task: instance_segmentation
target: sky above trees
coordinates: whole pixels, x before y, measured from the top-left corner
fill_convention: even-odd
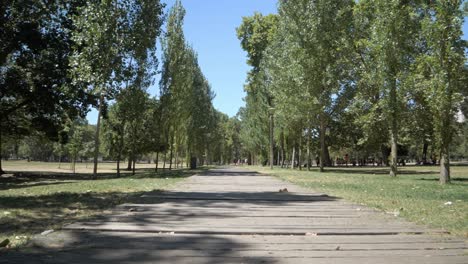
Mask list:
[[[256,11],[264,14],[277,13],[277,0],[238,0],[234,1],[228,0],[183,0],[182,3],[187,11],[185,19],[184,30],[187,40],[197,52],[200,66],[211,84],[216,96],[213,102],[216,109],[231,116],[236,115],[240,107],[244,105],[243,97],[245,97],[244,86],[250,66],[246,64],[247,56],[242,49],[236,36],[236,28],[241,24],[243,16],[251,16]],[[93,109],[88,115],[88,119],[91,124],[96,124],[97,111]],[[159,91],[158,85],[159,75],[156,81],[149,91],[153,96]],[[463,39],[468,40],[468,19],[464,20],[463,30],[464,34]],[[165,0],[167,11],[174,4],[175,0]]]

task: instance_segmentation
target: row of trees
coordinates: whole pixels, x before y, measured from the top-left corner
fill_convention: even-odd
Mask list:
[[[170,169],[175,159],[175,164],[191,163],[193,168],[197,163],[226,162],[236,156],[237,136],[231,132],[238,122],[215,110],[212,104],[214,95],[198,64],[196,52],[186,42],[183,32],[183,21],[185,13],[180,1],[176,1],[168,15],[164,34],[162,28],[164,20],[164,5],[154,0],[108,0],[52,1],[47,7],[38,1],[18,1],[8,0],[1,2],[0,51],[0,148],[3,155],[39,158],[30,151],[19,151],[19,146],[24,146],[28,140],[51,146],[51,152],[41,148],[41,160],[55,159],[72,161],[92,155],[94,159],[94,178],[97,174],[99,156],[117,161],[117,173],[120,174],[120,160],[128,159],[128,168],[135,170],[135,161],[145,155],[155,155],[157,165],[160,153],[168,157]],[[162,64],[159,97],[152,98],[146,90],[153,84],[158,70],[157,39],[161,39],[162,53]],[[91,105],[98,109],[97,126],[89,126],[84,119]],[[95,127],[94,137],[90,138],[89,130]]]
[[[441,164],[440,183],[450,182],[449,157],[451,146],[454,138],[464,141],[465,155],[468,135],[466,123],[456,122],[468,116],[468,69],[466,65],[465,50],[467,43],[461,39],[463,19],[462,1],[385,0],[368,0],[358,1],[348,0],[326,1],[291,0],[279,1],[278,14],[265,16],[257,13],[250,17],[245,17],[237,32],[243,48],[248,54],[248,63],[252,68],[248,75],[246,87],[246,105],[240,112],[242,141],[252,160],[267,159],[272,167],[275,161],[284,165],[285,160],[310,165],[312,152],[316,152],[321,171],[332,163],[330,153],[343,157],[366,159],[372,157],[390,165],[390,176],[397,176],[398,155],[402,156],[402,150],[421,149],[420,159],[425,162],[430,159],[428,152],[429,147],[437,156]]]

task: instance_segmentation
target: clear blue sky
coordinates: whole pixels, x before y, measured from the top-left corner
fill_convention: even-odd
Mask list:
[[[240,107],[244,105],[242,98],[246,95],[243,90],[247,72],[249,68],[246,63],[246,53],[241,49],[239,41],[236,36],[235,28],[239,26],[243,16],[250,16],[256,11],[266,14],[276,13],[277,0],[182,0],[186,13],[184,28],[186,39],[198,53],[199,63],[203,72],[211,84],[216,96],[214,100],[214,106],[219,110],[231,116],[235,115]],[[97,112],[93,109],[88,115],[89,122],[95,125],[97,118]],[[468,18],[463,25],[464,39],[468,40]],[[150,94],[155,95],[159,89],[157,85],[149,88]],[[167,10],[172,6],[175,0],[161,0],[167,4]]]

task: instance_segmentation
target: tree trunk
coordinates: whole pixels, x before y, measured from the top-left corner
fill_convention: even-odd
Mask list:
[[[445,184],[450,183],[451,179],[450,178],[450,168],[449,163],[450,165],[449,154],[449,146],[445,145],[441,147],[440,156],[440,172],[439,183],[441,184]]]
[[[169,166],[169,170],[172,170],[172,166],[173,154],[173,147],[174,139],[174,135],[172,135],[171,138],[170,155]]]
[[[311,166],[310,166],[311,161],[310,152],[310,128],[308,128],[308,130],[306,134],[307,136],[306,145],[307,143],[307,170],[310,171]]]
[[[130,155],[128,158],[127,167],[127,171],[131,171],[132,169],[132,158]]]
[[[390,176],[392,177],[396,177],[397,175],[397,137],[394,131],[392,131],[391,134],[390,138],[391,140],[391,146],[390,165],[391,169],[390,172]]]
[[[391,150],[391,154],[390,161],[391,159],[390,168],[391,166],[390,175],[392,177],[396,177],[397,175],[398,155],[397,151],[398,129],[397,123],[398,119],[397,108],[398,108],[397,101],[396,80],[391,81],[390,94],[390,103],[389,107],[391,112],[390,113],[390,138]]]
[[[425,140],[424,139],[423,150],[422,157],[423,165],[427,163],[427,158],[428,146],[429,146],[427,141]]]
[[[121,160],[120,153],[117,158],[117,177],[120,177],[120,158]]]
[[[323,113],[320,116],[320,142],[321,152],[319,157],[320,165],[320,172],[323,172],[324,170],[325,156],[326,146],[325,141],[326,131],[326,127],[324,118]]]
[[[450,178],[450,161],[449,150],[450,142],[452,137],[451,124],[451,120],[452,118],[449,107],[448,109],[444,111],[444,117],[442,121],[442,130],[440,131],[441,135],[440,161],[440,171],[439,184],[445,184],[450,183],[451,179]]]
[[[272,113],[270,113],[269,132],[270,149],[269,152],[269,159],[270,169],[273,169],[274,155],[274,147],[273,136],[274,122],[274,118]]]
[[[132,175],[135,175],[136,165],[136,158],[133,158],[133,164],[132,171]]]
[[[281,136],[281,168],[285,167],[284,166],[285,159],[284,142],[284,133],[282,129],[281,133],[280,138]]]
[[[280,149],[278,148],[277,153],[277,157],[275,165],[276,163],[277,167],[280,163]]]
[[[104,101],[104,94],[102,91],[99,100],[98,114],[96,127],[95,140],[94,160],[93,175],[92,179],[97,179],[98,159],[99,155],[100,137],[99,139],[100,133],[100,128],[101,114]]]
[[[155,168],[155,172],[159,171],[158,170],[159,156],[159,152],[156,152]]]
[[[163,172],[165,170],[166,162],[166,157],[167,153],[165,152],[164,151],[163,164]]]
[[[327,167],[328,167],[332,166],[332,162],[330,156],[327,140],[325,140],[325,153],[324,162],[325,162],[324,166]]]
[[[298,155],[298,166],[299,170],[302,170],[302,133],[301,133],[299,138]]]
[[[59,169],[61,169],[62,158],[63,154],[63,144],[60,144],[60,148],[59,163]],[[1,148],[0,150],[1,152]]]
[[[73,174],[77,173],[76,172],[76,155],[77,155],[75,151],[73,154],[73,161],[72,165],[73,169]]]
[[[294,143],[293,148],[291,162],[291,169],[294,169],[295,153],[295,145]]]
[[[0,124],[0,175],[4,174],[5,172],[3,171],[2,162],[3,157],[2,156],[2,132],[1,123]],[[1,119],[0,121],[1,122]]]

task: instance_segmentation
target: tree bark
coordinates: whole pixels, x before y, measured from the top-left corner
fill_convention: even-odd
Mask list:
[[[128,158],[127,167],[127,171],[131,171],[132,169],[132,158],[130,155]]]
[[[320,116],[320,141],[321,153],[319,157],[320,165],[320,172],[323,172],[324,170],[325,156],[326,146],[325,142],[326,132],[326,126],[323,114],[323,112]]]
[[[280,150],[278,147],[277,152],[277,156],[276,165],[278,166],[280,162]]]
[[[269,138],[270,144],[269,157],[270,169],[273,169],[274,155],[274,147],[273,136],[274,124],[274,120],[273,113],[270,113],[269,132]]]
[[[104,94],[102,91],[99,100],[98,114],[96,127],[95,140],[94,160],[93,175],[92,179],[97,179],[98,159],[99,155],[100,137],[99,139],[100,133],[100,128],[101,114],[104,101]]]
[[[423,150],[422,157],[423,165],[427,163],[427,158],[428,146],[429,146],[427,141],[425,140],[424,139]]]
[[[281,168],[285,167],[284,166],[285,158],[284,141],[284,133],[285,132],[281,131],[281,137],[280,135],[281,139]]]
[[[170,155],[169,166],[169,170],[172,170],[172,166],[173,152],[173,151],[174,135],[171,136],[170,151]]]
[[[450,169],[449,146],[445,145],[441,147],[440,158],[440,172],[439,183],[441,184],[445,184],[450,183],[451,179],[450,178]]]
[[[179,148],[176,148],[175,155],[175,168],[178,169],[179,167],[179,151],[177,149]]]
[[[295,145],[294,143],[293,148],[291,162],[291,169],[294,169],[295,153]]]
[[[159,152],[156,152],[155,168],[155,172],[159,171],[158,170],[159,156]]]
[[[298,166],[299,170],[302,170],[302,133],[301,133],[299,138],[298,155]]]
[[[307,170],[310,171],[311,160],[310,153],[310,128],[308,128],[308,130],[306,134],[307,136],[306,145],[307,143]]]
[[[135,175],[136,159],[134,156],[133,161],[132,175]]]
[[[397,137],[392,129],[390,137],[391,143],[391,147],[390,164],[390,168],[391,168],[390,172],[390,176],[392,177],[396,177],[397,175]]]
[[[331,167],[332,165],[332,161],[330,157],[330,154],[328,146],[329,146],[327,140],[325,140],[325,148],[324,165],[326,167]]]
[[[2,158],[3,160],[2,153],[2,132],[1,123],[0,124],[0,175],[4,174],[5,173],[2,166]],[[0,121],[1,122],[1,118]]]
[[[398,111],[396,83],[396,77],[391,83],[389,98],[390,102],[389,109],[390,107],[390,134],[391,154],[390,161],[391,159],[390,168],[390,177],[396,177],[397,175],[398,155],[397,151],[398,133],[398,115],[397,111]]]
[[[450,178],[450,161],[449,150],[450,142],[452,137],[451,128],[451,113],[450,108],[446,107],[448,108],[444,112],[444,117],[445,117],[442,121],[442,126],[443,130],[441,132],[441,137],[440,160],[440,169],[439,184],[445,184],[450,183],[451,179]]]
[[[120,158],[121,160],[120,153],[117,158],[117,177],[120,177]]]

